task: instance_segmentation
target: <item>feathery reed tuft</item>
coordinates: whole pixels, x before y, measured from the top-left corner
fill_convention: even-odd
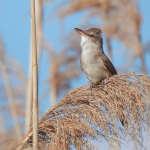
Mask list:
[[[138,141],[139,146],[142,147],[142,128],[147,129],[149,122],[148,111],[148,107],[150,96],[149,92],[150,88],[150,78],[145,75],[137,75],[134,73],[128,73],[130,74],[117,75],[110,77],[104,84],[103,82],[96,86],[93,86],[92,91],[88,89],[87,85],[73,89],[68,94],[64,96],[60,102],[51,109],[43,116],[39,122],[39,149],[52,149],[56,150],[65,149],[71,149],[74,147],[81,150],[84,149],[93,150],[96,146],[92,143],[92,139],[100,141],[104,139],[108,141],[110,145],[114,142],[116,135],[120,139],[124,139],[128,137],[135,141]],[[113,119],[117,117],[121,120],[124,120],[125,128],[113,125]],[[28,147],[32,146],[32,131],[30,131],[25,139],[27,142],[24,147]],[[119,135],[116,133],[116,129],[121,130]],[[122,141],[116,141],[119,143]]]

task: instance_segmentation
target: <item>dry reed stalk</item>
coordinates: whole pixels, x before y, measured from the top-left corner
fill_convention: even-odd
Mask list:
[[[49,106],[53,107],[56,103],[57,99],[58,94],[57,96],[58,92],[58,87],[55,83],[54,85],[51,81],[50,95],[50,103],[51,105]],[[54,77],[53,75],[52,77]]]
[[[137,142],[139,148],[143,147],[142,142],[143,138],[141,130],[148,128],[149,124],[149,118],[148,105],[150,98],[150,78],[145,75],[137,75],[133,73],[126,74],[113,76],[107,79],[105,83],[101,83],[97,86],[93,86],[92,91],[88,89],[87,85],[71,90],[68,94],[64,96],[60,102],[51,109],[49,109],[39,122],[39,130],[38,134],[39,138],[39,149],[53,149],[57,150],[62,149],[70,149],[74,147],[81,150],[84,149],[93,150],[95,147],[91,141],[91,139],[98,140],[100,141],[104,139],[108,141],[110,145],[118,138],[119,139],[118,143],[120,144],[120,139],[124,139],[128,138],[128,137]],[[22,148],[25,143],[24,149],[26,147],[32,147],[32,129],[27,135],[22,146]],[[113,122],[116,117],[124,120],[125,125],[124,129],[114,125]],[[116,133],[116,129],[120,130],[120,134]]]
[[[12,138],[11,134],[13,133],[9,133],[9,137],[8,135],[5,139],[4,137],[0,139],[0,149],[3,150],[16,150],[18,143],[18,139],[17,141],[16,137],[13,136]]]
[[[42,31],[43,33],[42,29],[43,17],[43,1],[41,0],[36,0],[35,7],[36,5],[35,9],[36,7],[35,11],[36,9],[36,30],[37,44],[37,61],[39,62],[41,54],[42,46]]]
[[[32,106],[33,108],[32,103],[33,98],[32,91],[32,87],[33,89],[32,84],[32,49],[30,49],[30,56],[29,67],[29,71],[27,85],[26,101],[26,126],[25,124],[26,134],[30,129],[30,123],[32,111]]]
[[[38,150],[38,72],[37,55],[36,35],[36,31],[35,14],[35,4],[34,0],[31,0],[31,39],[32,43],[31,41],[32,49],[32,68],[33,66],[32,72],[33,70],[32,74],[32,78],[33,94],[33,150]]]
[[[42,44],[42,23],[43,10],[42,12],[43,2],[40,0],[36,0],[36,27],[37,44],[37,60],[39,64],[41,54]],[[32,64],[31,66],[32,62],[32,50],[31,48],[29,67],[29,74],[28,81],[27,90],[27,94],[26,99],[27,97],[26,112],[26,129],[27,133],[29,131],[30,123],[32,108]]]
[[[104,14],[103,14],[105,19],[104,20],[105,27],[107,30],[106,29],[107,33],[106,38],[106,42],[108,53],[109,58],[112,62],[113,58],[111,44],[111,36],[112,38],[111,33],[111,28],[110,27],[111,25],[110,16],[111,18],[110,13],[110,7],[111,9],[110,1],[108,0],[106,0],[104,4],[105,4],[104,8],[103,12],[104,10]]]
[[[33,132],[30,132],[30,134],[28,134],[21,144],[18,146],[16,150],[21,150],[24,146],[31,136],[33,136]]]
[[[4,138],[6,138],[6,132],[4,122],[2,116],[0,114],[0,135]]]
[[[7,71],[7,68],[5,64],[4,56],[2,46],[2,40],[0,37],[0,53],[1,69],[4,80],[5,85],[8,98],[10,104],[10,108],[12,113],[12,115],[14,122],[17,135],[19,141],[20,140],[22,139],[22,135],[20,126],[19,124],[17,111],[14,98],[12,90],[9,79]]]
[[[147,72],[146,67],[146,63],[144,57],[144,52],[141,39],[140,37],[140,33],[136,36],[138,36],[137,39],[139,45],[138,49],[139,47],[139,56],[141,59],[141,69],[144,74],[148,73]]]

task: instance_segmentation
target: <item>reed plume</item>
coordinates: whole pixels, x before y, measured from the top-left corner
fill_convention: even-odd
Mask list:
[[[39,122],[39,129],[38,133],[39,139],[39,149],[72,149],[73,146],[77,149],[93,149],[97,147],[92,143],[92,140],[96,140],[101,141],[104,139],[111,145],[117,137],[124,140],[130,138],[135,141],[139,144],[139,148],[143,147],[142,142],[143,138],[141,130],[144,128],[147,129],[149,124],[148,109],[148,105],[150,96],[149,92],[150,88],[150,78],[145,75],[138,75],[134,73],[127,74],[117,75],[111,77],[107,79],[106,83],[101,83],[97,86],[93,86],[92,91],[88,89],[87,85],[73,89],[66,95],[62,99],[59,103],[52,108],[48,110],[46,114],[43,116]],[[26,136],[23,143],[22,147],[32,147],[32,129]],[[113,122],[115,117],[124,119],[125,127],[123,128],[113,124]],[[117,133],[115,129],[119,129],[120,134]],[[118,143],[121,144],[119,139]]]

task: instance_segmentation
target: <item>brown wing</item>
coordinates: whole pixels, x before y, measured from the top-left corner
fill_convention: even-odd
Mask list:
[[[112,76],[113,75],[117,74],[117,72],[115,68],[111,62],[105,54],[103,53],[104,54],[100,54],[101,58],[102,59],[105,66]]]

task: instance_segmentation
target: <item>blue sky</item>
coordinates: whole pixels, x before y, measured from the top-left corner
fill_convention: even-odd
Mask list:
[[[23,67],[24,70],[27,75],[28,73],[29,56],[30,44],[30,1],[28,0],[0,0],[0,35],[1,35],[3,39],[3,43],[5,47],[6,53],[8,57],[16,59]],[[60,33],[59,26],[60,21],[56,19],[51,21],[48,17],[54,5],[50,6],[47,6],[45,11],[44,14],[45,14],[44,21],[44,33],[46,37],[50,39],[51,43],[56,46],[57,51],[59,52],[61,46],[59,42],[60,39],[59,34]],[[138,0],[140,12],[141,12],[143,20],[142,22],[141,29],[142,42],[144,44],[150,40],[150,1],[148,0],[142,1],[144,0]],[[68,17],[65,21],[65,32],[69,32],[69,31],[73,30],[74,27],[78,27],[80,20],[81,20],[84,13],[77,13]],[[40,75],[40,82],[44,80],[47,76],[48,72],[47,58],[45,53],[42,53],[42,54],[39,77]],[[77,80],[72,81],[72,87],[76,87],[81,86],[85,84],[87,84],[88,80],[85,76],[83,73],[81,77],[80,78],[78,83]],[[39,109],[43,112],[49,108],[49,102],[48,97],[47,99],[40,103]],[[115,41],[113,44],[112,42],[113,48],[117,49],[118,45]],[[149,64],[150,58],[150,56],[146,56],[147,64]],[[114,63],[117,66],[120,62],[115,60]],[[40,87],[42,86],[40,86],[39,90],[44,90]],[[149,71],[150,73],[150,69],[149,67]],[[135,69],[131,70],[132,71]]]
[[[0,34],[2,35],[4,44],[8,55],[14,58],[20,62],[27,73],[28,71],[29,54],[30,44],[30,1],[16,0],[0,0]],[[48,18],[49,13],[50,15],[50,10],[52,10],[52,6],[47,6],[49,7],[46,7],[44,23],[45,23],[44,28],[44,32],[46,37],[50,39],[53,45],[57,45],[56,48],[60,49],[59,38],[59,22],[58,20],[54,20],[51,22]],[[150,40],[150,33],[149,29],[150,21],[149,17],[150,11],[149,7],[150,5],[150,1],[148,0],[144,0],[146,1],[138,0],[139,4],[140,10],[142,14],[143,20],[141,28],[142,41],[145,43]],[[65,24],[65,28],[66,32],[73,30],[74,27],[77,27],[82,17],[83,16],[79,13],[72,15],[66,19]],[[111,44],[115,47],[116,46],[116,42]],[[42,58],[44,57],[43,55]]]

